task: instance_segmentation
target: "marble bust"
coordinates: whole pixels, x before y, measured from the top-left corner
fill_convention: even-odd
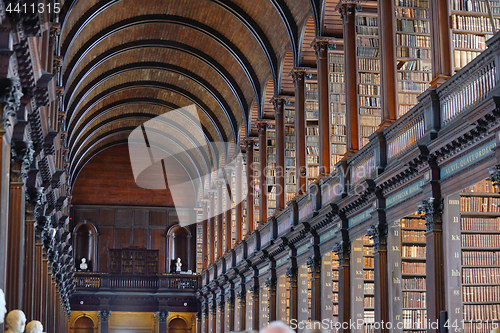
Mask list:
[[[34,320],[33,320],[26,325],[26,333],[43,333],[43,326],[41,322]]]
[[[87,271],[88,269],[88,265],[86,261],[86,258],[82,258],[81,262],[79,266],[81,271]]]
[[[181,258],[177,258],[177,260],[175,264],[176,268],[176,272],[181,272],[182,263],[181,262]]]
[[[9,333],[23,333],[25,329],[26,322],[26,318],[24,313],[20,310],[13,310],[8,313],[5,321],[7,330],[4,332]]]
[[[2,289],[0,289],[0,324],[3,324],[5,315],[7,313],[5,297],[4,293]]]

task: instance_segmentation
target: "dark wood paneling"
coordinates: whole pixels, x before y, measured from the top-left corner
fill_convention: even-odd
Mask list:
[[[144,206],[173,207],[173,201],[169,191],[161,190],[153,190],[143,189],[137,186],[135,182],[131,166],[129,153],[126,145],[112,147],[107,149],[95,156],[82,170],[75,182],[73,189],[73,196],[72,203],[76,205],[111,205]],[[181,166],[177,168],[169,168],[169,173],[178,173],[180,177],[185,174],[184,170]],[[193,200],[192,194],[183,199],[185,204]],[[163,175],[159,175],[159,179],[163,180]]]

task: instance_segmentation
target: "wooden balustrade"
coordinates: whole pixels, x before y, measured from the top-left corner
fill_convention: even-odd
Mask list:
[[[190,276],[166,274],[162,275],[127,275],[96,273],[79,273],[75,273],[75,280],[77,291],[83,292],[107,289],[112,290],[137,291],[154,291],[160,289],[187,290],[196,290],[198,287],[198,276]]]

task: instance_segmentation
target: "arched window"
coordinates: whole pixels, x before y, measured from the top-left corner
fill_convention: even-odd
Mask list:
[[[186,322],[181,318],[175,318],[170,321],[168,325],[168,333],[186,333],[188,332],[188,328]]]
[[[76,333],[94,333],[94,323],[91,318],[83,316],[77,319],[74,325],[73,332]]]
[[[97,271],[98,267],[97,258],[98,232],[95,226],[91,221],[85,221],[80,223],[74,228],[73,233],[75,264],[76,269],[80,271],[80,265],[84,257],[88,267],[87,271]]]
[[[190,230],[179,225],[175,225],[168,230],[166,239],[167,241],[166,251],[167,249],[166,257],[167,261],[165,266],[170,268],[170,272],[175,273],[175,263],[178,257],[181,259],[182,267],[182,271],[186,271],[192,269],[190,260],[191,256],[191,238],[192,238]]]

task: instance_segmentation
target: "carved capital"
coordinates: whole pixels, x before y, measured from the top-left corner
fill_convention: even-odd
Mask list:
[[[100,310],[98,313],[98,315],[99,319],[103,322],[107,322],[111,314],[111,311],[107,310]]]
[[[296,84],[305,82],[306,70],[305,68],[295,68],[291,73],[293,80],[293,82]]]
[[[271,288],[275,288],[277,283],[277,279],[274,277],[268,277],[265,282],[266,286],[266,287]]]
[[[43,204],[43,192],[44,188],[42,187],[35,187],[33,188],[28,188],[26,192],[26,204],[27,202],[26,211],[29,216],[31,216],[32,221],[33,219],[35,222],[40,215],[40,209]]]
[[[298,272],[296,267],[290,267],[286,269],[285,275],[288,277],[286,278],[292,279],[297,277]]]
[[[318,270],[320,268],[321,262],[321,258],[317,256],[312,256],[308,258],[307,259],[306,264],[311,270],[312,271]]]
[[[3,109],[2,120],[3,124],[3,128],[6,129],[10,126],[13,126],[17,120],[17,113],[20,107],[21,103],[21,98],[23,95],[22,91],[21,86],[18,79],[13,79],[5,78],[0,80],[0,105]]]
[[[254,293],[254,294],[259,292],[259,285],[256,283],[253,284],[253,285],[249,287],[249,291],[252,293]]]
[[[426,227],[427,231],[441,230],[442,223],[443,203],[443,199],[439,198],[437,199],[432,197],[423,201],[418,204],[418,213],[424,213],[424,217],[426,222]]]
[[[11,182],[25,182],[30,168],[30,165],[33,160],[34,152],[33,145],[31,141],[12,141],[11,160]]]
[[[374,241],[374,247],[375,251],[379,251],[380,249],[386,245],[387,235],[387,229],[385,226],[378,224],[371,224],[367,231],[367,235]]]
[[[155,315],[158,321],[158,322],[162,323],[166,323],[169,313],[166,311],[158,311]]]
[[[348,18],[354,19],[355,12],[357,4],[355,1],[342,1],[339,7],[339,11],[341,15],[342,20],[345,22]]]
[[[271,101],[273,104],[276,116],[277,115],[282,114],[284,110],[285,100],[284,98],[279,96],[274,96]]]
[[[328,56],[328,41],[326,40],[318,39],[313,42],[313,47],[315,51],[317,58],[324,58]]]
[[[241,290],[236,293],[236,295],[237,299],[241,302],[244,302],[246,298],[246,292],[243,290]]]
[[[496,165],[493,167],[488,169],[489,173],[489,177],[490,179],[493,183],[493,185],[498,187],[499,189],[499,194],[500,192],[500,165]]]
[[[348,245],[343,241],[336,243],[333,248],[333,252],[337,254],[339,261],[339,262],[341,265],[344,261],[349,259],[350,249]]]

